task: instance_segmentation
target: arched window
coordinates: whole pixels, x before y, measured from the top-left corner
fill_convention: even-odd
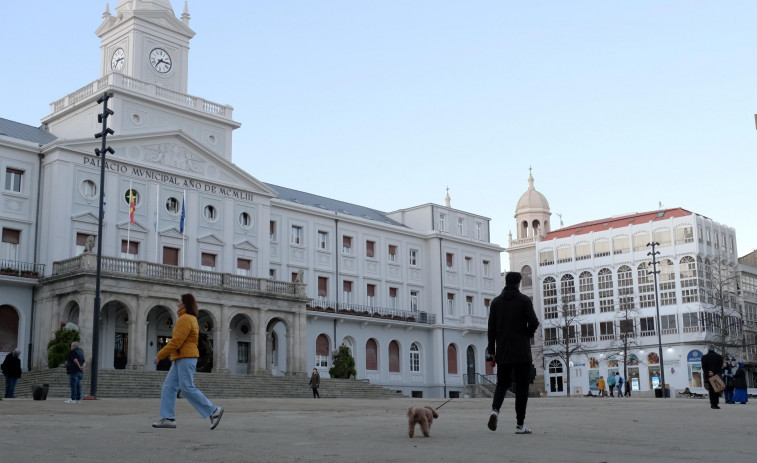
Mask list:
[[[399,345],[397,341],[394,340],[390,342],[388,350],[389,358],[389,373],[396,373],[400,372],[400,350]]]
[[[549,365],[549,374],[559,374],[563,373],[563,369],[562,364],[559,360],[552,360]]]
[[[663,259],[658,263],[659,277],[659,285],[660,305],[664,306],[676,304],[676,284],[674,263],[669,259]]]
[[[410,347],[410,372],[420,372],[420,350],[418,344],[414,342]]]
[[[530,267],[531,266],[524,266],[521,270],[522,279],[521,283],[521,287],[526,288],[528,288],[532,286],[532,271]]]
[[[529,236],[528,223],[527,221],[523,221],[521,225],[521,230],[519,236],[519,238],[526,238]]]
[[[328,367],[329,349],[329,342],[328,337],[324,334],[320,334],[316,339],[316,358],[315,363],[316,367]]]
[[[575,316],[575,284],[574,277],[569,274],[561,276],[561,300],[564,310],[568,316]]]
[[[540,234],[540,228],[541,226],[539,220],[533,220],[532,225],[532,236],[539,236]]]
[[[600,312],[612,312],[614,309],[614,288],[611,269],[603,268],[598,273],[598,286],[599,292]]]
[[[633,270],[628,265],[623,265],[618,270],[618,291],[619,303],[621,310],[630,310],[634,305],[634,300],[633,295],[634,291],[633,284]]]
[[[579,294],[581,314],[586,315],[595,313],[594,298],[594,287],[593,276],[589,271],[584,271],[579,276]]]
[[[644,262],[637,267],[637,274],[639,298],[639,305],[641,308],[650,307],[654,307],[655,303],[654,290],[654,283],[653,276],[649,273],[652,269]]]
[[[447,351],[448,374],[458,374],[458,367],[457,350],[455,344],[449,344]]]
[[[543,287],[544,313],[544,319],[553,319],[557,318],[557,292],[555,279],[551,277],[544,278]]]
[[[697,263],[693,257],[689,256],[685,256],[680,261],[680,278],[682,290],[682,303],[686,303],[697,302],[699,299]]]
[[[377,342],[372,338],[366,342],[366,370],[374,371],[378,370],[377,361]]]

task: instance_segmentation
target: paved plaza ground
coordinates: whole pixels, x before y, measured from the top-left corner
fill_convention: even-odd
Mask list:
[[[757,460],[757,407],[753,402],[745,405],[721,405],[722,410],[711,410],[706,400],[692,399],[530,398],[526,423],[535,432],[531,435],[514,435],[514,399],[506,398],[497,432],[486,429],[490,403],[489,399],[455,399],[443,406],[429,437],[408,438],[406,413],[408,406],[423,405],[439,406],[444,400],[403,398],[382,400],[328,399],[228,399],[216,401],[227,409],[217,430],[208,430],[209,421],[201,418],[184,399],[177,403],[177,429],[153,429],[150,423],[158,417],[159,399],[103,399],[66,405],[61,397],[44,400],[14,399],[0,401],[0,460],[4,463],[27,462],[328,462],[502,462],[695,462],[704,461],[753,462]]]

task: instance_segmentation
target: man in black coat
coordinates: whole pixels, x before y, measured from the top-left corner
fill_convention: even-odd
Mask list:
[[[708,350],[707,354],[703,355],[701,359],[702,369],[705,377],[704,384],[705,388],[708,390],[710,403],[712,409],[719,409],[719,394],[721,393],[715,391],[710,383],[709,378],[713,376],[718,375],[722,372],[723,358],[720,354],[716,353],[713,346],[708,346]]]
[[[517,272],[507,272],[505,279],[505,287],[499,296],[495,297],[490,306],[488,326],[487,360],[496,359],[497,369],[497,384],[493,400],[488,426],[492,431],[496,430],[499,410],[503,402],[507,390],[514,378],[515,384],[516,434],[528,434],[532,431],[524,426],[532,361],[531,348],[531,340],[539,324],[530,299],[518,291],[522,275]]]
[[[15,398],[15,388],[18,381],[21,376],[22,370],[20,358],[19,358],[21,351],[18,347],[13,352],[8,354],[1,366],[2,372],[5,377],[5,398]]]

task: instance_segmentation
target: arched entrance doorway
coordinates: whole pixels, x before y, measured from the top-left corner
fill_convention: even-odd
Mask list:
[[[555,359],[550,361],[548,369],[548,373],[550,384],[550,393],[560,393],[564,392],[563,379],[563,365],[560,360]]]
[[[475,349],[473,345],[469,345],[466,350],[467,366],[467,372],[468,384],[476,384],[476,363],[475,361],[476,357],[475,353]]]
[[[157,366],[154,366],[152,359],[154,359],[157,352],[165,346],[171,338],[174,321],[170,310],[164,306],[156,306],[151,308],[147,315],[146,344],[146,356],[144,360],[148,369],[155,369],[161,371],[167,371],[170,367],[170,359],[163,359]]]
[[[231,374],[247,374],[254,369],[254,355],[252,349],[254,345],[252,332],[254,332],[251,319],[247,316],[242,314],[238,314],[231,319],[230,326],[230,347],[227,360]]]
[[[275,318],[268,323],[266,331],[266,355],[267,371],[271,374],[277,376],[286,375],[288,370],[287,357],[287,326],[281,319]]]
[[[100,313],[100,321],[99,328],[100,334],[99,363],[99,367],[105,369],[125,369],[128,361],[129,325],[130,316],[128,310],[124,304],[119,301],[110,301],[103,306]]]
[[[0,353],[6,354],[12,351],[18,347],[18,337],[19,315],[15,308],[9,305],[2,305],[0,308]]]
[[[199,310],[197,319],[199,327],[199,331],[198,348],[200,352],[200,356],[197,363],[197,372],[211,372],[213,368],[214,333],[215,323],[211,313],[204,310]]]
[[[67,322],[73,323],[79,327],[79,314],[80,310],[77,302],[73,301],[69,303],[67,308],[65,312]]]

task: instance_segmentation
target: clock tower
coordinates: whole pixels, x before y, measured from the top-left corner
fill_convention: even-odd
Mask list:
[[[113,16],[108,5],[103,15],[103,22],[95,32],[101,39],[101,76],[117,72],[146,83],[152,84],[181,93],[187,93],[189,40],[196,34],[189,28],[189,16],[186,1],[181,19],[177,19],[169,0],[119,0]]]

